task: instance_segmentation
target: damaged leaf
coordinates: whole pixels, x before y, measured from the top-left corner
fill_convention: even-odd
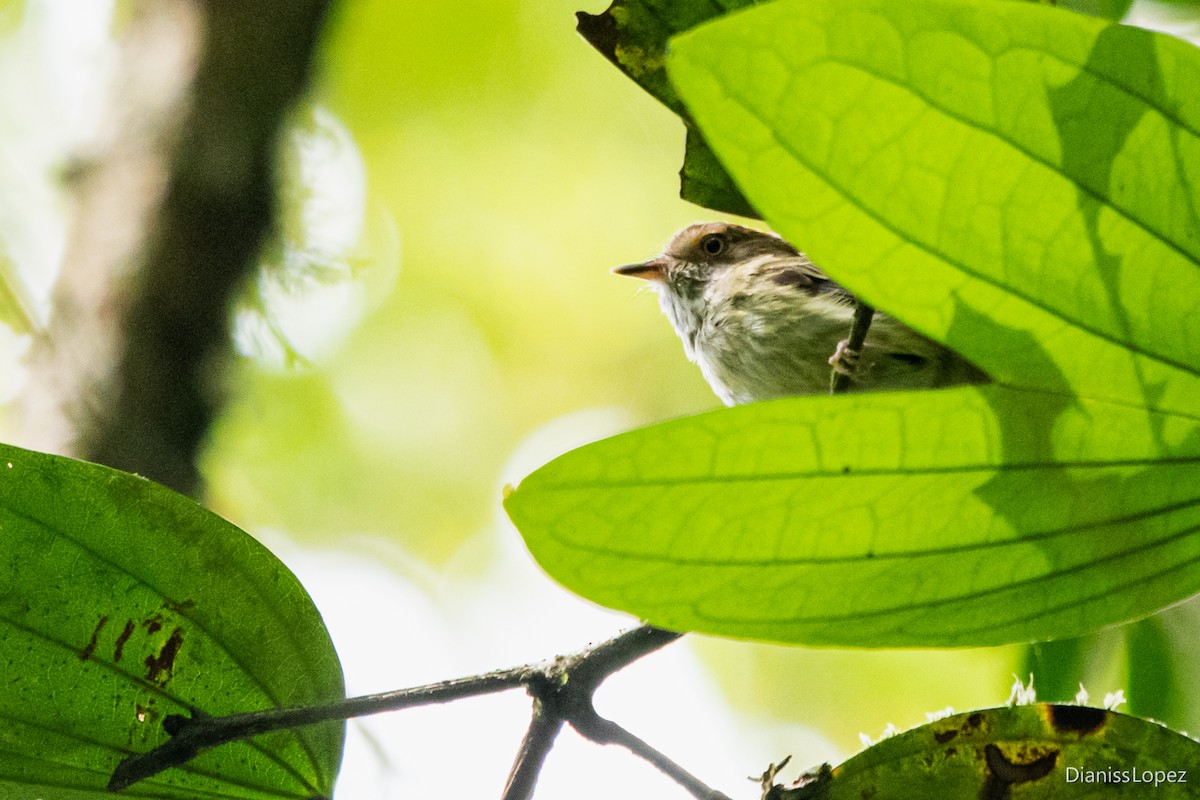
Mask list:
[[[1040,704],[979,710],[948,717],[885,739],[834,768],[803,777],[793,786],[768,786],[763,800],[858,800],[869,797],[1020,798],[1027,800],[1085,798],[1192,798],[1200,764],[1200,743],[1153,722],[1107,710],[1080,706]]]
[[[161,722],[166,715],[198,712],[213,715],[339,700],[344,696],[340,665],[320,615],[294,576],[253,538],[190,500],[145,479],[95,465],[0,445],[0,694],[0,797],[112,797],[105,789],[114,768],[125,756],[150,750],[167,739]],[[232,743],[146,781],[136,791],[163,797],[328,798],[340,758],[344,725],[328,723]]]
[[[700,132],[695,128],[667,76],[665,62],[668,40],[673,36],[711,19],[767,0],[715,0],[699,3],[688,0],[615,0],[608,9],[597,15],[577,11],[577,30],[588,42],[631,79],[681,117],[687,128],[686,151],[680,174],[682,198],[707,208],[748,217],[758,216],[713,154]]]

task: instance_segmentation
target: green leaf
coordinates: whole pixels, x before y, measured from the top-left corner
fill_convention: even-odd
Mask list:
[[[1133,3],[1132,0],[1062,0],[1051,4],[1077,12],[1116,21],[1123,19],[1128,13]]]
[[[0,445],[0,682],[0,796],[60,798],[112,797],[104,789],[116,764],[127,755],[144,752],[164,742],[163,716],[198,711],[210,715],[339,700],[344,696],[340,665],[318,612],[294,576],[253,538],[191,501],[147,480],[95,465]],[[331,723],[263,736],[208,751],[186,765],[139,784],[130,793],[161,798],[305,798],[329,795],[341,755],[344,725]]]
[[[506,505],[538,561],[562,583],[595,601],[637,614],[662,627],[807,644],[886,646],[981,645],[1072,636],[1146,615],[1200,591],[1200,339],[1195,311],[1200,294],[1200,195],[1200,108],[1198,51],[1177,40],[1031,4],[933,0],[912,5],[880,0],[781,0],[711,23],[673,40],[671,79],[724,164],[773,226],[864,299],[964,353],[1001,385],[933,393],[797,399],[734,409],[638,431],[573,452],[532,474]]]
[[[506,508],[540,565],[567,587],[603,605],[626,610],[664,628],[811,645],[864,646],[959,646],[1066,637],[1148,614],[1200,590],[1200,425],[1195,418],[1093,400],[992,386],[944,391],[794,398],[731,408],[631,432],[572,451],[532,473],[506,498]]]
[[[976,0],[893,3],[886,0],[782,0],[697,29],[674,40],[670,68],[678,89],[722,162],[771,225],[864,299],[962,352],[1004,384],[1051,389],[1183,413],[1200,413],[1200,333],[1194,308],[1200,295],[1200,101],[1200,59],[1196,48],[1173,38],[1041,6]]]
[[[1200,765],[1200,743],[1151,721],[1101,709],[1077,706],[1041,704],[974,711],[942,719],[881,741],[805,786],[793,789],[776,786],[767,796],[768,800],[802,800],[819,797],[828,800],[894,797],[993,798],[1018,796],[1027,800],[1075,798],[1185,798],[1194,796],[1195,769]]]
[[[1108,629],[1082,637],[1035,643],[1026,647],[1022,665],[1017,670],[1017,675],[1031,680],[1039,698],[1054,702],[1070,702],[1079,694],[1081,686],[1090,691],[1102,693],[1122,683],[1120,668],[1125,651],[1125,638],[1131,627],[1144,623]],[[1141,709],[1131,709],[1135,713],[1148,717]]]
[[[705,22],[767,0],[715,0],[698,3],[693,0],[614,0],[602,14],[577,13],[577,29],[583,38],[646,91],[682,117],[687,127],[687,142],[681,176],[680,197],[709,209],[750,217],[760,217],[713,154],[701,133],[693,125],[689,114],[666,75],[665,61],[668,39]],[[1121,20],[1133,0],[1029,0],[1035,2],[1055,4],[1083,13]]]
[[[704,140],[702,135],[692,127],[688,126],[686,138],[684,162],[680,172],[681,191],[680,195],[684,199],[710,209],[752,218],[759,216],[742,194]]]
[[[1200,676],[1195,668],[1200,652],[1200,642],[1195,635],[1196,625],[1200,620],[1200,604],[1195,599],[1124,628],[1126,639],[1126,689],[1130,703],[1128,711],[1158,720],[1175,728],[1195,731],[1200,723]]]
[[[1038,697],[1047,700],[1071,700],[1083,684],[1094,697],[1121,685],[1128,698],[1127,712],[1143,717],[1154,719],[1177,730],[1196,731],[1200,725],[1200,677],[1194,667],[1200,657],[1200,642],[1194,634],[1200,618],[1200,601],[1195,598],[1142,620],[1082,638],[1034,644],[1029,647],[1023,666],[1016,673],[1023,676],[1032,674]]]
[[[747,7],[767,0],[715,0],[699,4],[691,0],[613,0],[608,9],[597,15],[577,11],[577,30],[583,38],[651,95],[682,116],[687,115],[667,76],[664,63],[668,39],[675,35],[734,10]]]
[[[685,157],[681,173],[681,198],[711,209],[751,217],[758,217],[712,153],[703,136],[691,125],[689,117],[668,79],[664,65],[668,39],[712,18],[767,0],[716,0],[700,3],[689,0],[614,0],[608,9],[597,15],[577,11],[577,30],[589,43],[646,91],[682,117],[687,128]]]

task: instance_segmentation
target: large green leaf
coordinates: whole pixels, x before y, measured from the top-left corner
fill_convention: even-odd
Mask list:
[[[1063,391],[1186,413],[1200,412],[1200,190],[1200,59],[1196,48],[1173,38],[1040,6],[972,0],[896,4],[885,0],[782,0],[687,33],[673,43],[672,76],[719,157],[771,224],[848,287],[917,328],[965,353],[1002,383]]]
[[[696,129],[666,74],[665,59],[669,39],[706,21],[767,1],[763,0],[615,0],[601,14],[577,13],[579,33],[618,68],[654,97],[681,116],[687,127],[686,149],[681,173],[680,197],[710,209],[751,217],[759,216],[715,157],[701,132]],[[1032,2],[1054,4],[1083,13],[1119,19],[1127,13],[1132,0],[1028,0]]]
[[[971,645],[1065,637],[1148,614],[1200,590],[1200,362],[1197,197],[1200,61],[1194,48],[1172,39],[1030,4],[933,0],[913,5],[871,0],[782,0],[705,25],[677,39],[668,65],[677,88],[730,172],[774,226],[865,299],[969,355],[1002,385],[942,392],[795,399],[723,411],[627,434],[566,455],[528,477],[506,504],[535,556],[553,576],[590,599],[638,614],[664,627],[811,644],[864,645]]]
[[[103,467],[0,445],[0,778],[0,796],[59,798],[112,797],[104,789],[114,768],[123,757],[151,749],[164,741],[163,716],[197,711],[213,715],[342,699],[341,668],[320,616],[293,575],[254,539],[191,501],[149,481]],[[340,758],[344,725],[332,723],[264,736],[208,751],[180,769],[170,770],[129,790],[130,795],[169,798],[304,798],[329,795]]]
[[[1042,704],[978,710],[938,720],[882,741],[801,788],[774,787],[765,800],[860,800],[864,798],[1023,798],[1027,800],[1085,798],[1124,800],[1136,798],[1195,798],[1195,774],[1200,765],[1200,743],[1153,722],[1101,709],[1078,706]]]
[[[662,627],[803,644],[867,646],[954,646],[1064,637],[1145,615],[1200,590],[1200,423],[1194,418],[1115,404],[997,386],[921,393],[795,398],[731,408],[631,432],[568,453],[529,475],[507,499],[505,506],[540,564],[567,587],[601,604],[628,610]]]

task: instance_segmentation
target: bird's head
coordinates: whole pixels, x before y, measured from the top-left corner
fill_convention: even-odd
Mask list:
[[[724,222],[693,223],[675,234],[660,254],[645,262],[623,265],[613,269],[616,274],[649,280],[664,289],[682,297],[695,297],[700,295],[710,278],[720,270],[752,262],[763,256],[795,257],[799,253],[788,243],[776,235]]]

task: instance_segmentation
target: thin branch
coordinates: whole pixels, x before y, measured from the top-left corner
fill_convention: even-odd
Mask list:
[[[623,747],[633,754],[645,760],[677,783],[697,800],[731,800],[727,795],[708,786],[664,754],[620,725],[599,715],[589,707],[589,713],[585,712],[571,718],[572,727],[584,737],[599,744],[613,744]]]
[[[639,659],[679,639],[683,634],[646,625],[628,631],[572,657],[573,662],[565,666],[578,691],[593,691],[604,679]]]
[[[578,662],[565,668],[569,679],[556,688],[552,697],[561,715],[582,736],[599,744],[617,744],[646,760],[699,800],[730,800],[726,795],[711,788],[663,754],[619,725],[600,716],[594,708],[594,693],[605,678],[632,662],[676,640],[681,634],[649,626],[643,626],[616,637],[577,657]]]
[[[595,690],[607,677],[644,656],[678,639],[681,634],[649,626],[640,626],[574,655],[558,659],[544,675],[527,683],[527,690],[534,699],[534,714],[513,767],[502,800],[528,800],[534,791],[541,767],[563,725],[581,715],[595,715],[592,700]]]
[[[126,758],[115,769],[108,787],[110,791],[119,791],[170,768],[180,766],[212,747],[268,732],[466,698],[524,686],[534,699],[534,714],[509,777],[504,800],[527,800],[532,794],[540,770],[564,722],[577,726],[598,718],[592,704],[593,693],[605,678],[640,658],[678,639],[682,634],[642,625],[580,652],[540,665],[529,665],[397,691],[354,698],[335,703],[288,709],[273,709],[212,718],[196,710],[190,718],[174,714],[164,719],[164,728],[173,738],[151,751]],[[659,753],[658,760],[644,754],[658,752],[641,742],[641,754],[698,797],[719,800],[725,796],[712,791]]]
[[[517,688],[527,684],[533,675],[541,675],[542,667],[523,666],[470,677],[454,679],[418,687],[348,699],[340,702],[299,708],[275,709],[216,717],[195,713],[191,718],[172,714],[164,720],[164,728],[172,737],[168,742],[148,752],[128,757],[118,764],[108,785],[109,791],[119,791],[169,768],[182,765],[203,751],[219,745],[273,731],[450,701]]]
[[[560,715],[548,713],[542,702],[535,699],[532,718],[513,765],[502,796],[502,800],[529,800],[532,796],[543,765],[565,721]]]
[[[875,311],[873,307],[857,300],[850,332],[847,342],[846,350],[857,355],[861,353]],[[832,372],[830,394],[844,393],[849,387],[852,381],[852,375],[836,370]]]

